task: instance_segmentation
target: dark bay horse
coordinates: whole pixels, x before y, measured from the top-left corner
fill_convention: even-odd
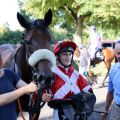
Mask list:
[[[106,79],[108,75],[111,65],[112,62],[115,57],[115,53],[113,48],[108,48],[110,47],[106,48],[108,47],[102,49],[102,53],[104,57],[104,60],[102,60],[95,58],[94,63],[95,64],[97,64],[103,61],[104,62],[107,69],[107,73],[103,81],[102,85],[104,85]],[[88,61],[89,58],[90,56],[89,52],[90,51],[86,48],[82,48],[84,49],[84,55],[89,57],[88,57],[85,58],[84,56],[85,61]],[[79,58],[81,53],[80,54],[80,50],[78,47],[75,52],[75,56],[78,58]]]
[[[31,95],[35,97],[34,99],[27,95],[25,95],[22,97],[20,99],[22,110],[26,111],[30,111],[30,120],[38,120],[39,115],[40,113],[41,95],[44,89],[49,89],[51,82],[52,77],[53,79],[53,74],[51,70],[51,65],[55,64],[55,58],[54,54],[50,51],[51,39],[51,35],[49,30],[48,27],[51,23],[52,19],[52,12],[51,10],[47,10],[49,11],[45,14],[44,19],[38,19],[34,21],[30,22],[29,22],[19,13],[17,13],[17,18],[20,24],[25,30],[24,35],[23,33],[21,44],[15,54],[15,55],[14,59],[17,67],[14,67],[19,71],[17,71],[21,78],[23,80],[27,83],[29,83],[33,80],[38,84],[39,88],[39,90],[36,98],[36,95]],[[34,102],[32,101],[33,99],[34,101]],[[29,102],[29,107],[28,105]],[[28,61],[29,59],[29,63]]]

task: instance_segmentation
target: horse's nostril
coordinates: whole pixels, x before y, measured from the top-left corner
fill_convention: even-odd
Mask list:
[[[41,80],[45,77],[44,76],[42,73],[39,77],[39,80]]]

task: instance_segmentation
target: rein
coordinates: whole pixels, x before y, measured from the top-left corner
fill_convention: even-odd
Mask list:
[[[45,104],[47,102],[42,102],[42,89],[40,89],[39,78],[39,77],[35,71],[36,71],[35,67],[34,66],[32,71],[33,77],[33,82],[37,83],[35,84],[38,85],[39,91],[38,89],[38,93],[33,93],[30,95],[29,104],[29,109],[30,107],[29,112],[29,120],[34,120],[32,119],[36,116],[33,115],[32,117],[32,113],[37,113],[40,109],[41,111],[41,109]]]

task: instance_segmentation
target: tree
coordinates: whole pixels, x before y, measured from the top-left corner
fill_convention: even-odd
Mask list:
[[[13,31],[10,30],[8,24],[4,24],[4,25],[0,27],[0,44],[4,44],[9,43],[16,44],[21,41],[21,36],[22,34],[19,30]]]
[[[119,11],[120,4],[120,0],[51,0],[25,0],[27,1],[23,2],[23,6],[20,8],[23,9],[28,13],[32,14],[33,16],[37,18],[43,16],[48,9],[51,8],[54,12],[54,16],[53,14],[54,19],[53,24],[58,24],[62,22],[75,27],[75,35],[80,36],[78,37],[82,38],[83,30],[84,27],[88,25],[94,24],[101,27],[103,30],[103,28],[108,29],[112,29],[117,28],[114,26],[116,26],[120,27],[120,23],[118,22],[120,19],[120,9]]]

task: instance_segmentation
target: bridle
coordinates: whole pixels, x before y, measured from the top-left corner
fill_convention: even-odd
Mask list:
[[[38,93],[33,93],[30,95],[29,102],[29,106],[28,104],[29,108],[29,120],[33,120],[34,115],[33,117],[32,114],[32,113],[36,113],[40,111],[38,110],[42,110],[41,109],[45,104],[45,102],[42,102],[42,91],[44,90],[40,89],[40,85],[38,79],[39,81],[39,78],[36,72],[35,71],[35,67],[33,71],[32,69],[33,81],[34,82],[38,85],[39,91],[38,89]]]

